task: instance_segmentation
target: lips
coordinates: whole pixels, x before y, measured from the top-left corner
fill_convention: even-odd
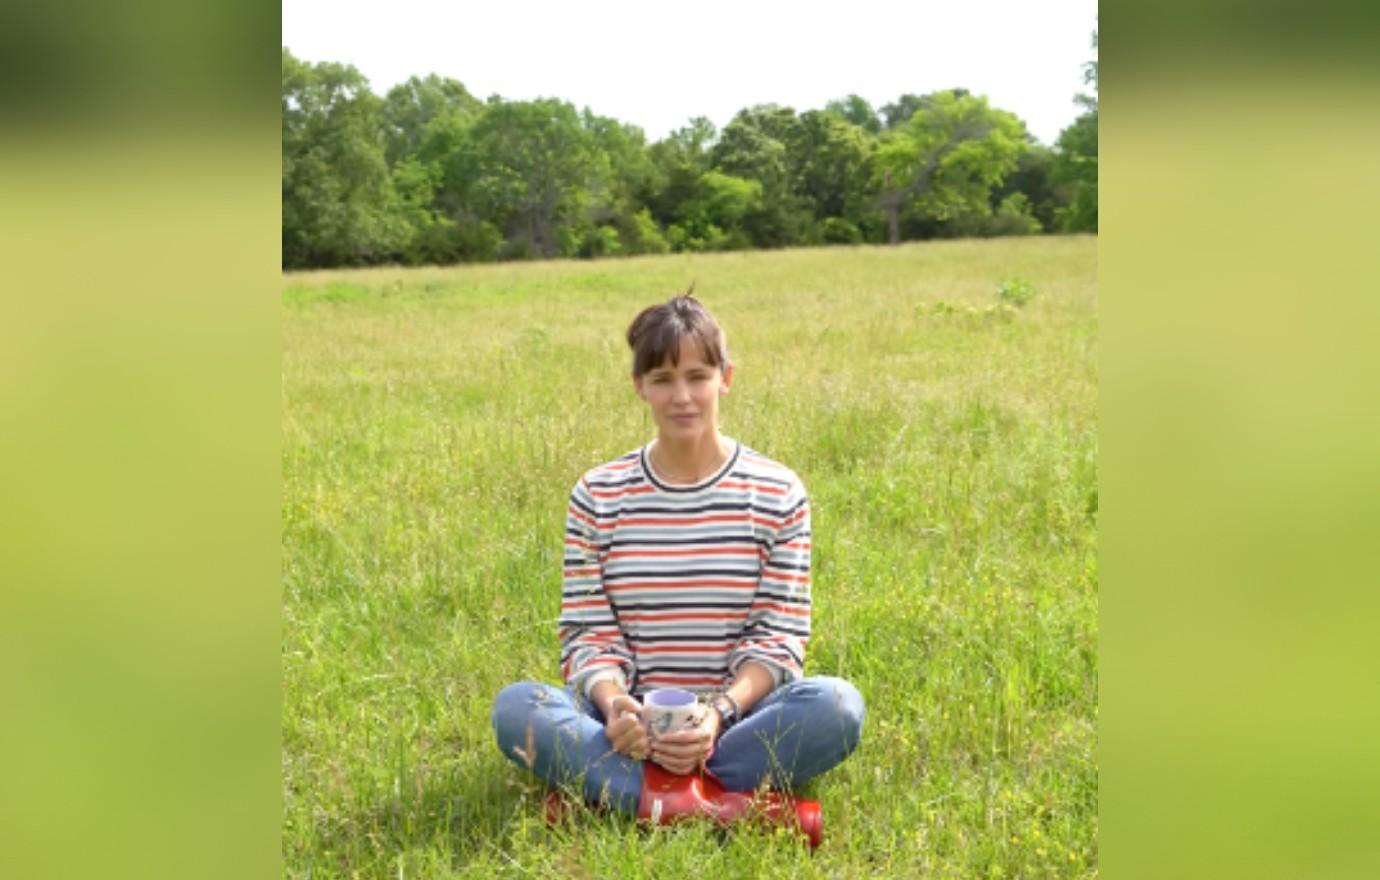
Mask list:
[[[672,420],[682,424],[691,424],[698,420],[699,416],[697,413],[687,413],[683,414],[671,414]]]

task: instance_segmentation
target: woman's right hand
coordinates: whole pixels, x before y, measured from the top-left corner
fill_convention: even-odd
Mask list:
[[[634,697],[621,693],[610,701],[606,717],[605,732],[615,751],[637,760],[645,760],[649,753],[649,745],[646,730],[641,720],[642,706]]]

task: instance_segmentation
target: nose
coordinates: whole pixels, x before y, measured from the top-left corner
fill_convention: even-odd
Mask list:
[[[673,400],[677,402],[684,402],[690,400],[689,388],[689,384],[682,381],[676,381],[673,387]]]

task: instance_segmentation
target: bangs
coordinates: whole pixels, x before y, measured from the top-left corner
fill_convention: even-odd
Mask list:
[[[636,348],[633,365],[634,375],[640,376],[660,367],[668,361],[674,367],[679,365],[680,348],[683,340],[691,340],[697,347],[703,360],[713,367],[722,369],[724,359],[717,338],[719,334],[706,332],[706,328],[678,328],[668,323],[656,328],[644,338],[645,342]]]
[[[702,358],[708,365],[723,370],[728,360],[723,331],[708,312],[693,297],[681,296],[667,303],[647,308],[634,320],[628,331],[628,341],[633,350],[633,377],[640,377],[670,361],[672,367],[678,366],[680,349],[683,342],[688,339],[696,345]]]

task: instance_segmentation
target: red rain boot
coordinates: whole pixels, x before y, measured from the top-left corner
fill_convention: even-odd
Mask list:
[[[547,825],[559,825],[576,807],[579,803],[558,789],[551,789],[546,794],[543,801],[543,807],[544,817]]]
[[[818,847],[822,838],[822,817],[818,801],[798,799],[779,793],[728,792],[712,775],[675,775],[649,760],[644,764],[643,786],[637,817],[655,824],[665,824],[697,816],[705,816],[725,825],[754,817],[763,819],[770,823],[795,827],[806,836],[812,849]]]

